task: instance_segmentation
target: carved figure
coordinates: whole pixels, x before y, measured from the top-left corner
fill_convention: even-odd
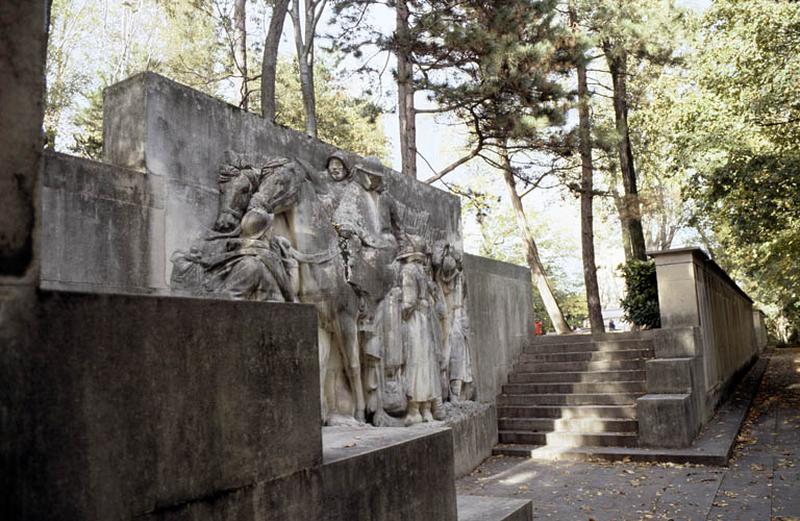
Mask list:
[[[473,381],[471,361],[469,349],[469,320],[467,310],[467,290],[465,278],[463,274],[461,253],[447,243],[440,247],[440,256],[437,263],[436,279],[445,299],[447,312],[444,322],[445,339],[444,358],[448,361],[446,369],[444,383],[449,383],[449,398],[451,402],[456,403],[461,400],[464,395],[469,396],[471,392],[471,385]]]
[[[403,326],[404,367],[405,389],[408,400],[406,426],[422,422],[434,421],[432,410],[434,403],[441,400],[441,385],[439,379],[439,368],[435,327],[432,319],[431,308],[434,304],[431,293],[430,278],[425,269],[426,256],[424,243],[419,237],[411,236],[398,257],[402,262],[401,275]]]
[[[196,292],[228,294],[232,298],[312,303],[318,311],[323,421],[329,425],[363,422],[368,416],[375,425],[407,425],[444,418],[443,396],[457,402],[472,379],[467,339],[466,292],[458,253],[445,242],[437,243],[432,260],[423,238],[406,234],[402,229],[428,228],[413,218],[410,224],[400,217],[400,205],[385,192],[381,165],[366,159],[352,166],[344,154],[337,153],[328,158],[325,171],[317,172],[289,158],[271,158],[258,168],[238,160],[219,168],[220,195],[218,213],[212,231],[194,243],[189,252],[175,252],[172,287]],[[407,207],[402,216],[417,215]],[[398,256],[398,242],[404,245]]]

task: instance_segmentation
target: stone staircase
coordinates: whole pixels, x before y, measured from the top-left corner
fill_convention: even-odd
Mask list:
[[[541,337],[533,344],[525,348],[498,400],[499,438],[500,445],[495,449],[495,454],[516,455],[528,453],[535,447],[559,448],[586,447],[637,447],[637,434],[636,399],[645,393],[645,361],[653,356],[653,343],[645,332],[630,333],[610,333],[598,336],[580,335]]]

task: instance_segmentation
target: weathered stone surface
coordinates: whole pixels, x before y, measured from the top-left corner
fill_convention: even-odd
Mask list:
[[[658,447],[676,448],[689,446],[699,430],[699,422],[697,418],[697,412],[691,394],[650,394],[640,397],[637,401],[637,413],[639,424],[639,444],[646,447]]]
[[[693,385],[696,380],[696,375],[700,368],[698,358],[686,357],[684,358],[661,358],[651,359],[646,362],[647,380],[647,392],[651,394],[677,394],[692,393]]]
[[[41,282],[43,287],[57,289],[76,289],[100,292],[120,291],[142,293],[155,292],[164,287],[163,231],[165,195],[163,179],[138,172],[61,154],[46,154],[42,192],[42,243]]]
[[[274,487],[289,487],[293,479],[305,484],[307,498],[319,497],[317,474],[322,457],[319,427],[318,372],[315,313],[311,306],[111,295],[42,292],[29,309],[17,309],[18,315],[5,314],[0,333],[4,348],[0,354],[0,396],[3,411],[2,449],[5,511],[10,519],[51,519],[55,513],[65,519],[126,519],[142,515],[168,515],[190,505],[199,514],[191,519],[220,519],[219,508],[249,510],[237,498],[255,498],[261,510],[302,509],[297,518],[315,519],[316,500],[292,505],[292,494],[274,494]]]
[[[497,408],[494,404],[466,402],[462,405],[464,411],[460,414],[454,415],[445,422],[451,428],[453,440],[455,473],[456,477],[461,477],[468,474],[492,454],[492,450],[498,442]]]
[[[644,444],[655,445],[660,438],[671,446],[688,446],[686,435],[693,435],[712,415],[750,365],[758,352],[753,316],[752,301],[721,268],[700,249],[687,248],[650,253],[656,264],[662,330],[654,335],[655,359],[647,363],[647,389],[651,394],[639,400],[640,436]],[[691,398],[677,401],[672,397],[682,393]],[[655,393],[665,393],[659,402]],[[657,414],[658,418],[644,417],[649,414]],[[673,424],[659,427],[661,421]]]
[[[104,98],[104,160],[113,164],[145,171],[149,174],[163,177],[167,194],[164,233],[165,280],[169,281],[172,268],[168,260],[173,251],[187,249],[195,238],[212,227],[217,211],[217,171],[231,151],[256,164],[276,155],[297,159],[312,171],[324,170],[328,158],[339,151],[334,147],[295,131],[273,124],[254,114],[249,113],[152,73],[144,73],[108,88]],[[458,198],[384,168],[382,170],[387,191],[401,204],[400,212],[408,232],[423,236],[431,242],[442,239],[460,247],[460,204]],[[344,153],[354,163],[359,159],[355,156]]]
[[[3,210],[0,214],[0,277],[19,277],[26,274],[34,261],[34,231],[37,202],[37,180],[41,167],[41,151],[43,146],[42,125],[44,111],[45,65],[49,16],[49,2],[42,0],[4,0],[0,10],[0,119],[0,206]],[[35,266],[29,276],[35,278]]]
[[[700,356],[702,355],[702,330],[698,327],[672,327],[653,330],[651,335],[653,340],[654,352],[656,358],[674,358]]]
[[[324,495],[321,519],[332,521],[457,521],[457,515],[454,476],[452,435],[449,429],[421,425],[411,428],[355,429],[332,427],[323,429],[323,442],[324,460],[322,475]]]
[[[530,500],[525,500],[509,498],[496,498],[492,497],[458,495],[458,521],[531,521],[533,514],[532,504]]]
[[[529,268],[471,255],[465,255],[464,264],[469,296],[469,315],[471,327],[471,341],[473,373],[479,401],[494,403],[495,399],[523,348],[530,343],[533,333],[532,289]]]

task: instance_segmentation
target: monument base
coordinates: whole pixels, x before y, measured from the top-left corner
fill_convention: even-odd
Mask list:
[[[333,521],[392,520],[415,521],[457,521],[453,458],[452,436],[450,429],[421,425],[409,428],[327,427],[322,430],[323,448],[322,482],[323,488],[323,519]]]

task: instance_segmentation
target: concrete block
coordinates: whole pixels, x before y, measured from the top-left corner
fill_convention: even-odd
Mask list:
[[[191,519],[219,519],[223,508],[245,508],[236,501],[253,496],[248,490],[261,489],[260,498],[270,498],[276,511],[291,507],[285,481],[296,474],[310,498],[316,495],[313,474],[322,462],[315,310],[312,306],[117,295],[100,295],[44,291],[25,313],[26,332],[7,338],[0,327],[5,348],[0,353],[0,409],[4,411],[0,441],[5,476],[12,476],[6,492],[8,519],[124,519],[165,514],[191,505],[203,514]],[[303,503],[304,513],[315,513]]]
[[[42,210],[41,279],[44,288],[89,291],[123,291],[131,293],[150,293],[166,289],[163,241],[165,190],[163,179],[147,174],[61,154],[50,153],[45,156],[42,196]]]
[[[449,429],[426,425],[421,425],[410,428],[323,428],[324,463],[322,469],[322,476],[324,495],[321,519],[328,521],[457,521],[457,513],[454,477],[452,435]]]
[[[637,416],[639,424],[639,445],[646,447],[680,448],[689,446],[699,430],[699,425],[693,399],[690,394],[647,394],[637,399]]]
[[[684,358],[668,358],[664,359],[658,358],[646,361],[646,372],[647,392],[653,394],[675,394],[692,393],[699,366],[697,358],[688,357]]]
[[[446,422],[451,429],[453,439],[455,474],[456,478],[467,475],[492,454],[492,450],[498,442],[498,430],[497,411],[494,404],[471,403],[464,403],[465,412]]]
[[[673,358],[702,356],[703,350],[702,328],[698,327],[674,327],[654,330],[652,336],[655,358]]]

